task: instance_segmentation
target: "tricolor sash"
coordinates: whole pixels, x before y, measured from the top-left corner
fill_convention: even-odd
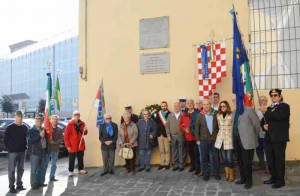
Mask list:
[[[167,120],[165,116],[162,111],[162,110],[158,112],[158,117],[159,115],[160,120],[164,126],[166,126],[166,122]]]

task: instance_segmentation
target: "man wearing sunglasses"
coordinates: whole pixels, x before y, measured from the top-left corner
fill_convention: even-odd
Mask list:
[[[282,90],[278,89],[272,89],[269,93],[272,103],[267,109],[261,122],[263,128],[266,133],[265,138],[267,142],[267,157],[269,169],[271,176],[270,180],[264,181],[264,184],[273,184],[271,188],[280,188],[285,186],[285,182],[284,178],[285,172],[285,157],[286,145],[289,140],[289,131],[290,109],[289,105],[282,101]]]

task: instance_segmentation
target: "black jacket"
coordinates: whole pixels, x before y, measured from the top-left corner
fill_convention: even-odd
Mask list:
[[[38,155],[40,154],[47,153],[48,147],[48,140],[46,132],[45,134],[46,144],[46,148],[44,149],[42,148],[41,137],[39,133],[39,130],[34,126],[29,130],[28,141],[28,153],[30,154],[34,154]]]
[[[101,149],[104,150],[108,150],[109,148],[114,149],[116,149],[116,144],[118,137],[118,128],[117,124],[116,124],[112,122],[113,129],[114,133],[112,137],[111,136],[107,134],[106,129],[106,125],[104,123],[99,126],[99,139],[101,142]],[[105,141],[112,141],[112,145],[111,143],[108,147],[105,143]]]
[[[6,127],[4,134],[4,144],[8,152],[25,152],[25,151],[27,148],[27,140],[28,130],[27,126],[23,124],[19,126],[14,123],[12,123]]]
[[[138,122],[139,118],[136,114],[131,114],[130,120],[136,124]],[[121,117],[121,123],[120,123],[121,125],[124,121],[123,117]]]
[[[290,123],[289,125],[290,117],[290,109],[289,105],[283,102],[282,102],[277,105],[273,107],[268,107],[267,110],[264,115],[265,119],[263,118],[261,121],[262,129],[266,120],[266,124],[268,124],[268,131],[266,131],[266,133],[265,137],[267,141],[276,142],[285,142],[289,141],[289,131]]]
[[[161,120],[160,119],[159,115],[157,112],[155,119],[156,124],[157,122],[157,129],[156,136],[158,137],[162,135],[165,137],[167,137],[166,129]],[[172,112],[168,111],[167,110],[166,116],[166,120],[168,116],[168,115]]]

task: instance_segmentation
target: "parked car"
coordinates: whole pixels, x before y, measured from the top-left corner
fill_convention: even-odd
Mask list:
[[[0,152],[2,151],[6,151],[4,144],[4,132],[7,126],[15,121],[14,120],[13,118],[12,118],[8,118],[10,119],[0,119]],[[62,143],[59,146],[59,156],[66,155],[68,152],[65,146],[64,142],[60,142]],[[35,120],[33,119],[23,119],[23,124],[25,124],[29,129],[33,127],[35,123]],[[62,129],[64,132],[66,125],[67,127],[67,122],[58,122],[58,127]]]

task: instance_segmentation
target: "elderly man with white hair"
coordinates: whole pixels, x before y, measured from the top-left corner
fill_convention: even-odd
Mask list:
[[[256,147],[256,152],[259,162],[258,160],[258,165],[254,167],[254,170],[265,170],[265,174],[266,172],[268,174],[269,172],[266,166],[265,167],[265,162],[266,146],[265,133],[261,127],[259,134],[258,145],[257,149]],[[259,99],[259,108],[256,112],[258,116],[260,121],[264,118],[264,113],[265,113],[267,109],[268,99],[266,96],[260,96]]]
[[[51,167],[50,174],[49,179],[50,177],[50,181],[57,181],[57,179],[55,179],[55,174],[57,166],[56,164],[58,159],[59,150],[59,146],[64,139],[63,131],[58,125],[59,116],[57,115],[52,115],[51,119],[52,129],[52,134],[50,139],[49,137],[49,154],[51,162]]]
[[[101,147],[103,164],[103,171],[101,175],[102,176],[103,176],[109,173],[112,175],[114,174],[113,168],[114,166],[114,160],[115,156],[116,144],[118,137],[118,127],[116,123],[112,122],[112,117],[110,114],[106,113],[104,116],[104,123],[102,123],[99,127],[99,139],[101,143]]]

